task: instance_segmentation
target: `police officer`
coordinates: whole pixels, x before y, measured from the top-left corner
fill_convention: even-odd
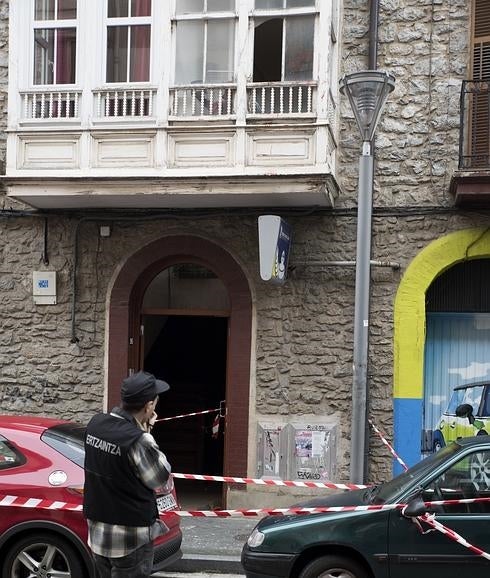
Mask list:
[[[160,394],[169,390],[169,385],[149,373],[141,371],[124,379],[121,388],[121,404],[109,413],[102,413],[93,417],[88,424],[85,441],[85,469],[84,512],[88,525],[88,540],[100,578],[146,578],[150,576],[153,564],[153,540],[169,530],[160,520],[156,504],[155,489],[164,486],[172,470],[165,456],[159,449],[150,431],[157,417],[155,410]]]

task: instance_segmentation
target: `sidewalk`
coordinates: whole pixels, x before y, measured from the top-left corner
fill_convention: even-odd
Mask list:
[[[258,521],[259,517],[247,518],[207,518],[193,517],[181,519],[181,526],[183,534],[183,541],[182,546],[183,558],[175,564],[165,569],[165,572],[215,572],[245,575],[240,562],[241,550],[249,534]]]

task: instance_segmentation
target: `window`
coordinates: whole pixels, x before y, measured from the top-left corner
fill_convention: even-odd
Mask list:
[[[168,268],[161,272],[151,281],[144,295],[143,308],[146,313],[160,309],[189,309],[228,310],[230,306],[227,290],[223,283],[214,273],[203,266],[191,263],[181,263]]]
[[[195,84],[230,83],[234,81],[235,28],[235,0],[176,0],[176,21],[175,25],[176,45],[175,82],[178,85]]]
[[[454,500],[478,498],[482,497],[486,498],[490,497],[490,451],[480,451],[469,455],[460,460],[430,483],[428,487],[424,489],[423,497],[424,501]],[[486,502],[477,502],[475,503],[435,506],[432,511],[441,511],[447,513],[481,513],[490,511],[490,504]]]
[[[315,17],[315,13],[298,14],[296,9],[293,14],[289,9],[296,8],[314,8],[315,0],[256,0],[255,4],[256,14],[254,25],[255,32],[254,47],[253,82],[298,81],[311,80],[313,76],[313,66]],[[278,13],[262,16],[259,11],[263,10],[274,11]]]
[[[38,85],[71,84],[76,83],[77,5],[76,0],[34,0],[34,67],[33,84]]]
[[[41,437],[42,441],[60,453],[74,463],[82,467],[84,466],[84,455],[85,457],[84,442],[86,429],[85,426],[69,423],[52,427],[46,430]]]
[[[25,456],[22,455],[9,441],[4,438],[0,436],[0,471],[6,469],[22,465],[26,462]]]
[[[106,69],[106,82],[111,83],[146,82],[150,80],[150,52],[151,30],[151,0],[108,0],[107,7],[107,36]]]

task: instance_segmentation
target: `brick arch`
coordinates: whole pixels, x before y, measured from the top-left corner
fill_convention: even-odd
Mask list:
[[[249,284],[242,269],[235,259],[223,248],[204,238],[186,235],[176,235],[161,238],[141,248],[128,259],[116,277],[110,296],[108,327],[108,373],[107,408],[111,407],[119,402],[120,385],[130,367],[138,368],[136,355],[129,344],[136,318],[139,314],[144,293],[151,280],[161,271],[173,265],[184,262],[202,265],[215,273],[227,288],[230,301],[229,332],[228,340],[226,378],[227,423],[224,452],[224,474],[239,476],[247,474],[247,454],[252,318],[252,299]]]

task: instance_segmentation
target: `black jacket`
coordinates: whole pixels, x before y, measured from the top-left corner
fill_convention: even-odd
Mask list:
[[[154,491],[145,486],[136,475],[128,456],[129,449],[143,434],[133,416],[118,407],[111,411],[121,417],[108,414],[98,414],[91,419],[87,427],[85,442],[85,465],[84,514],[86,518],[115,525],[136,526],[149,526],[153,524],[158,515]]]

